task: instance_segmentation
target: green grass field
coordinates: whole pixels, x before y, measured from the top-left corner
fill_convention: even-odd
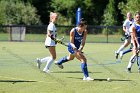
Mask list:
[[[105,43],[110,42],[108,43],[122,42],[120,38],[122,38],[122,35],[117,35],[119,34],[113,35],[108,35],[108,38],[106,35],[100,34],[95,35],[93,34],[88,34],[87,39],[86,41],[90,43]],[[44,42],[45,38],[46,38],[46,34],[26,34],[25,37],[25,41],[30,42]],[[10,39],[10,35],[7,33],[0,33],[0,41],[9,41]],[[61,37],[65,36],[65,41],[64,39],[65,42],[69,41],[69,35],[61,34],[60,35],[59,33],[58,38],[63,38]]]
[[[48,74],[42,72],[42,70],[46,63],[42,64],[41,70],[37,69],[36,64],[36,59],[37,57],[41,58],[44,57],[49,56],[48,50],[44,48],[44,43],[42,42],[0,42],[0,93],[139,93],[140,79],[140,75],[137,70],[138,68],[136,64],[133,66],[132,73],[126,73],[125,70],[127,66],[131,53],[127,54],[123,57],[122,61],[116,60],[114,56],[114,51],[119,48],[120,44],[120,43],[115,44],[111,43],[105,44],[107,43],[87,43],[84,49],[84,52],[87,58],[88,62],[88,68],[90,77],[94,78],[96,80],[92,81],[82,81],[83,75],[82,71],[81,73],[80,62],[76,59],[74,59],[74,60],[64,64],[64,68],[63,70],[58,68],[57,66],[53,64],[51,69],[52,73]],[[62,57],[68,54],[67,49],[66,47],[58,44],[56,48],[57,52],[57,60]],[[110,78],[111,78],[112,82],[109,82],[105,79]]]

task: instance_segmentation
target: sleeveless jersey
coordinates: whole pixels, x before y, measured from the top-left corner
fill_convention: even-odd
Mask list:
[[[47,29],[47,31],[51,31],[51,32],[54,37],[54,39],[57,35],[57,30],[54,23],[51,22],[48,26]],[[53,41],[48,35],[45,41],[45,46],[55,46],[56,45],[55,41]]]
[[[84,32],[80,34],[80,32],[79,34],[77,30],[75,26],[74,31],[74,44],[78,50],[80,46],[83,39],[84,33]]]
[[[140,37],[140,25],[136,23],[134,23],[134,26],[136,30],[136,34],[139,39]]]
[[[129,29],[134,22],[134,19],[130,20],[126,19],[123,24],[124,27],[125,25],[127,33],[126,31],[125,34],[126,35],[130,36],[130,32]]]

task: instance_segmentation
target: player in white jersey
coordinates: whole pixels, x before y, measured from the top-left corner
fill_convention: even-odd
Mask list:
[[[132,24],[134,21],[132,17],[132,15],[129,11],[127,14],[127,18],[124,23],[123,26],[123,30],[125,33],[125,40],[124,44],[120,46],[120,48],[116,51],[115,52],[115,56],[117,60],[118,58],[118,56],[121,51],[123,51],[124,48],[128,46],[131,42],[131,38],[129,29]]]
[[[133,65],[136,60],[137,59],[139,67],[138,71],[139,70],[140,73],[140,64],[138,58],[139,60],[138,55],[140,47],[140,12],[136,12],[135,17],[135,21],[132,25],[130,29],[131,35],[133,46],[133,54],[130,59],[129,62],[129,63],[127,67],[127,72],[131,72],[132,65]]]
[[[37,58],[37,66],[40,70],[40,65],[45,62],[47,62],[47,63],[44,69],[42,70],[47,73],[48,73],[51,71],[49,70],[51,65],[56,58],[56,52],[55,48],[56,44],[55,41],[54,41],[50,38],[56,38],[57,34],[57,30],[56,29],[55,24],[57,20],[57,13],[55,13],[51,12],[50,15],[50,22],[47,28],[47,34],[45,42],[46,49],[47,47],[50,53],[50,56],[43,58]]]

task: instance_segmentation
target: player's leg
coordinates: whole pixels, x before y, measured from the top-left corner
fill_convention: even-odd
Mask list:
[[[58,61],[55,63],[59,68],[63,69],[64,68],[62,64],[69,61],[74,59],[75,56],[73,54],[69,54],[69,56],[66,56],[62,58]]]
[[[41,64],[46,62],[52,58],[53,57],[50,56],[42,58],[38,58],[36,59],[37,65],[37,66],[40,70]],[[46,48],[49,48],[51,46],[46,46]]]
[[[81,69],[84,75],[83,80],[88,80],[86,81],[92,80],[93,80],[93,79],[89,77],[87,63],[87,61],[84,55],[80,52],[76,52],[75,55],[77,59],[81,61]]]
[[[127,38],[124,43],[124,44],[120,46],[120,48],[116,51],[115,52],[115,56],[117,60],[118,58],[118,54],[119,56],[120,51],[124,51],[122,50],[130,44],[130,40],[132,39],[128,38]]]
[[[131,72],[131,69],[134,63],[137,58],[137,53],[135,48],[133,47],[132,46],[132,50],[133,54],[130,59],[127,67],[127,71],[130,72]],[[133,43],[135,44],[137,43]],[[133,44],[131,45],[133,46]],[[136,46],[137,45],[135,45],[135,46]]]
[[[74,52],[73,48],[69,42],[68,44],[68,50],[70,54],[68,55],[70,56],[66,56],[62,58],[57,62],[54,64],[58,65],[59,68],[63,69],[63,65],[62,64],[68,61],[73,60],[75,56],[74,57],[75,51]]]
[[[51,66],[51,65],[56,58],[56,53],[55,46],[50,46],[52,47],[48,47],[49,51],[51,55],[51,57],[49,58],[45,67],[43,70],[45,72],[49,72],[49,70]]]
[[[50,58],[51,57],[47,57],[43,58],[39,58],[35,59],[37,60],[37,67],[40,69],[42,63],[47,62]]]
[[[129,61],[127,68],[127,72],[131,72],[131,69],[136,59],[136,55],[134,55],[136,54],[132,55]]]
[[[127,53],[131,52],[133,47],[133,44],[131,42],[130,48],[124,51],[120,51],[120,59],[122,59],[123,55],[125,55]]]

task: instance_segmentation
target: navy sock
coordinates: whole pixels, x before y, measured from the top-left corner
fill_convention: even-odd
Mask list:
[[[60,65],[63,63],[64,63],[68,61],[67,56],[66,56],[62,58],[57,62],[59,66]]]
[[[88,74],[87,64],[85,63],[81,63],[81,67],[82,71],[83,72],[85,77],[86,77],[90,76]]]
[[[127,53],[132,51],[132,49],[129,49],[125,51],[124,50],[123,55]]]

